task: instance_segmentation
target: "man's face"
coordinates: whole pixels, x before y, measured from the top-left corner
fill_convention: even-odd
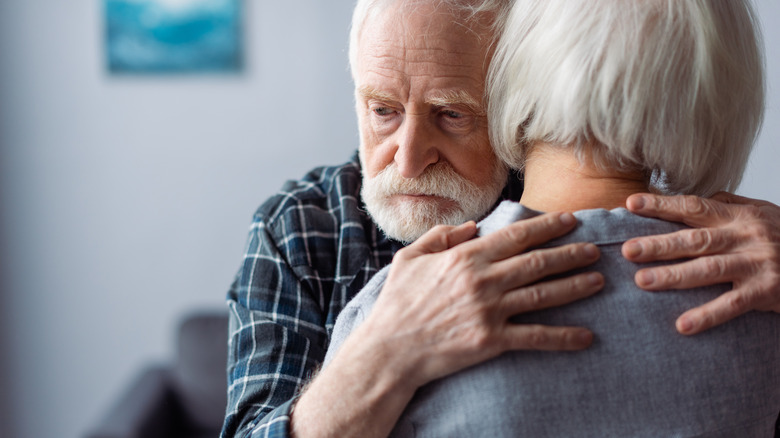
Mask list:
[[[488,35],[479,35],[458,24],[446,10],[436,11],[433,7],[422,6],[413,11],[403,10],[396,5],[367,20],[360,38],[355,68],[356,104],[361,136],[360,156],[363,169],[362,197],[374,221],[391,237],[404,242],[413,241],[436,224],[457,224],[482,217],[497,199],[506,181],[507,170],[496,158],[489,143],[483,96],[487,62],[485,54]]]

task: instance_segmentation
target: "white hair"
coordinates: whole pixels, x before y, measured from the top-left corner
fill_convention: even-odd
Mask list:
[[[452,14],[454,19],[466,27],[476,31],[475,26],[484,26],[480,19],[489,15],[491,19],[487,25],[491,27],[491,36],[497,36],[512,0],[358,0],[353,13],[349,44],[349,60],[352,73],[354,79],[359,41],[364,25],[368,18],[376,16],[390,6],[400,2],[406,7],[413,8],[422,4],[434,4],[438,7],[447,8]],[[486,41],[486,47],[495,41]]]
[[[581,158],[585,147],[590,147],[598,165],[631,170],[640,169],[653,176],[655,188],[664,193],[683,193],[707,196],[719,190],[734,190],[739,183],[763,117],[764,97],[763,55],[757,19],[748,0],[517,0],[508,16],[489,73],[488,97],[491,138],[496,154],[513,168],[522,168],[527,148],[537,141],[574,147]]]

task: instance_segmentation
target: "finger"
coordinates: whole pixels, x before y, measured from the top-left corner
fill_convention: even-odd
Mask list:
[[[479,257],[489,261],[502,260],[516,255],[531,247],[539,245],[567,233],[573,229],[577,222],[572,213],[549,213],[533,218],[515,222],[494,232],[468,243],[470,256]]]
[[[500,304],[503,319],[516,315],[532,311],[559,306],[590,296],[601,290],[604,284],[603,275],[597,272],[578,274],[570,277],[543,282],[509,292],[503,295]]]
[[[448,249],[470,240],[476,235],[477,229],[476,223],[473,221],[469,221],[451,229],[447,235],[447,241]]]
[[[695,287],[706,286],[733,281],[736,279],[749,277],[756,274],[756,266],[746,257],[739,255],[718,255],[704,257],[676,264],[640,269],[634,276],[634,282],[641,288],[647,290],[688,289]]]
[[[710,199],[729,204],[733,203],[742,204],[746,204],[750,202],[750,198],[748,198],[729,193],[727,192],[721,191],[710,197]]]
[[[599,259],[600,253],[596,245],[589,243],[576,243],[548,249],[539,249],[492,264],[488,269],[488,275],[497,280],[498,289],[504,291],[531,284],[547,276],[562,273],[589,265]]]
[[[441,252],[451,248],[473,238],[477,230],[476,225],[474,221],[469,221],[458,226],[453,226],[439,225],[433,228],[424,234],[414,242],[399,252],[401,257],[408,256],[418,256],[424,254],[428,254]]]
[[[718,192],[710,198],[710,199],[727,204],[745,205],[764,206],[772,206],[773,204],[767,201],[750,198],[726,192]]]
[[[734,218],[727,204],[714,200],[702,198],[695,196],[665,196],[649,194],[635,194],[627,197],[626,205],[628,210],[636,214],[648,217],[653,217],[670,221],[684,223],[693,227],[717,226],[729,222]]]
[[[747,312],[753,308],[751,298],[753,295],[744,290],[732,290],[703,305],[687,311],[678,318],[675,325],[679,333],[686,335],[690,335],[697,334],[731,320]]]
[[[622,253],[625,258],[634,262],[644,262],[664,260],[670,260],[711,254],[722,253],[733,248],[734,244],[740,240],[736,229],[728,228],[696,228],[681,230],[670,234],[640,237],[631,239],[625,242],[622,247]]]
[[[504,350],[533,350],[556,351],[572,351],[585,349],[593,343],[593,333],[586,329],[578,327],[555,327],[539,325],[528,325],[508,324],[503,331]]]

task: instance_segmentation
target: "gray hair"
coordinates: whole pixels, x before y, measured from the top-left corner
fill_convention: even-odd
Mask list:
[[[492,142],[497,155],[512,167],[522,168],[527,148],[535,141],[572,145],[580,155],[588,144],[596,144],[592,151],[598,165],[642,170],[655,177],[656,189],[666,193],[683,193],[707,196],[719,190],[734,190],[740,182],[751,149],[762,122],[765,90],[760,29],[749,0],[655,0],[633,1],[611,0],[517,0],[508,17],[489,72],[489,115]]]
[[[359,39],[363,30],[363,26],[368,19],[382,12],[391,5],[401,2],[403,6],[413,8],[417,5],[433,3],[440,7],[449,9],[455,19],[465,26],[473,30],[475,26],[479,23],[479,19],[487,15],[492,16],[489,24],[492,28],[492,36],[497,37],[507,11],[511,5],[512,0],[358,0],[353,13],[349,44],[349,60],[352,73],[354,78],[356,65]],[[486,42],[486,46],[493,43],[494,38]]]

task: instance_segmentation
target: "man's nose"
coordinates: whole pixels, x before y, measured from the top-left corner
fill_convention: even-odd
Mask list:
[[[407,115],[400,130],[397,147],[394,158],[398,170],[401,176],[405,178],[414,178],[420,176],[428,166],[439,161],[439,153],[435,143],[435,127],[429,125],[421,116],[415,115]]]

